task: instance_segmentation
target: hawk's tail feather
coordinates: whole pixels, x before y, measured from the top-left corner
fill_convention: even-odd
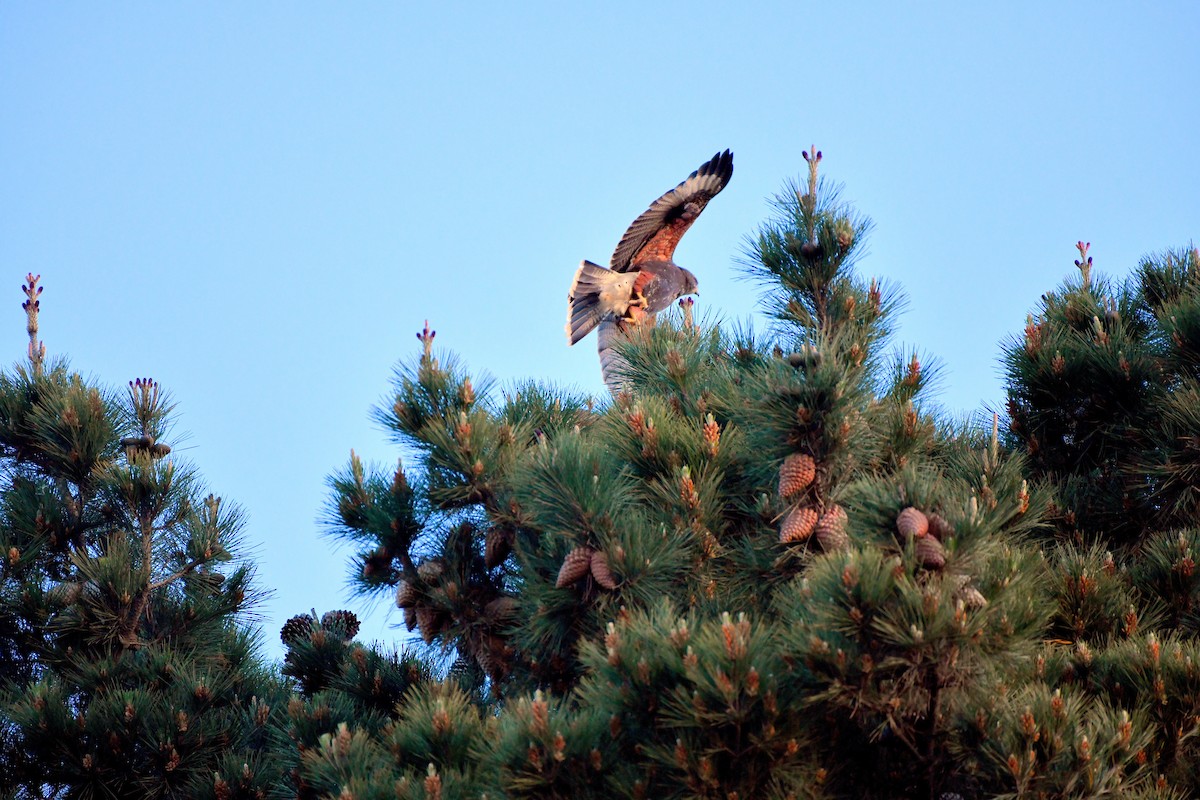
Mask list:
[[[600,323],[598,337],[598,354],[601,367],[602,378],[614,398],[621,392],[630,389],[630,376],[631,368],[629,362],[618,350],[618,343],[628,339],[636,330],[652,328],[656,325],[656,315],[650,314],[643,317],[636,323],[615,319],[605,319]]]
[[[627,284],[631,287],[635,274],[618,273],[588,261],[583,261],[577,271],[569,294],[566,330],[569,344],[573,345],[584,337],[599,324],[606,313],[623,314],[627,308],[629,289],[622,285]],[[620,307],[619,297],[624,294],[625,299],[624,307]]]
[[[624,357],[618,353],[614,346],[616,338],[625,335],[618,320],[606,320],[600,327],[598,338],[598,353],[602,377],[610,392],[614,397],[622,391],[625,385],[625,373],[628,369],[628,363]]]

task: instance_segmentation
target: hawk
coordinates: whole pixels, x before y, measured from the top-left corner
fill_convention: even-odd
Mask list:
[[[571,346],[599,325],[598,348],[603,378],[614,395],[621,390],[619,359],[612,347],[617,336],[640,324],[652,323],[655,315],[683,296],[697,292],[697,277],[673,262],[673,253],[679,241],[707,205],[729,182],[733,172],[732,153],[726,149],[702,165],[685,180],[653,202],[629,227],[618,243],[607,269],[585,259],[576,272],[568,298],[566,333]]]

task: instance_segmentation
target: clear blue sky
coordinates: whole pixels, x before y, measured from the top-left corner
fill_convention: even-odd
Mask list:
[[[503,382],[537,376],[601,393],[593,340],[568,350],[562,331],[566,287],[580,258],[605,262],[624,228],[648,203],[721,148],[735,150],[735,176],[675,254],[701,281],[700,309],[741,320],[757,313],[757,291],[737,277],[736,260],[784,178],[802,172],[801,150],[814,142],[825,152],[824,170],[877,225],[862,270],[899,284],[910,298],[898,338],[944,363],[941,403],[959,415],[1002,404],[998,343],[1019,330],[1040,296],[1071,272],[1076,239],[1091,240],[1097,269],[1123,277],[1143,254],[1200,237],[1200,47],[1200,6],[1193,3],[746,3],[476,3],[7,3],[0,5],[0,282],[0,361],[17,361],[25,350],[20,285],[27,270],[43,274],[43,337],[51,354],[68,354],[77,370],[115,386],[138,375],[158,378],[179,402],[183,449],[218,493],[245,506],[263,582],[276,592],[262,610],[273,653],[282,620],[310,608],[351,607],[365,617],[364,637],[393,641],[398,615],[347,597],[347,554],[319,535],[326,477],[355,449],[370,461],[393,462],[399,452],[369,420],[368,409],[387,395],[393,363],[416,352],[415,333],[429,317],[442,345]]]

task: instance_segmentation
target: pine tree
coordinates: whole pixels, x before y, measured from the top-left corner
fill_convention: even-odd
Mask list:
[[[1057,606],[1050,644],[1039,662],[1037,696],[1056,704],[1024,727],[1043,732],[1043,722],[1072,726],[1076,764],[1046,759],[1020,766],[1023,781],[1039,786],[1098,781],[1104,774],[1098,749],[1089,763],[1078,759],[1084,729],[1106,719],[1087,739],[1093,748],[1108,747],[1115,730],[1119,739],[1139,742],[1136,755],[1163,796],[1192,796],[1200,791],[1200,751],[1195,744],[1200,718],[1200,654],[1196,612],[1200,584],[1194,562],[1200,531],[1196,528],[1197,438],[1200,432],[1196,354],[1200,349],[1200,255],[1196,250],[1171,251],[1145,259],[1131,278],[1121,285],[1093,276],[1089,244],[1079,241],[1078,277],[1045,297],[1037,315],[1031,315],[1023,339],[1006,347],[1012,441],[1028,454],[1033,475],[1055,493],[1054,535],[1045,545],[1056,579],[1051,591]]]
[[[774,217],[748,242],[747,270],[764,285],[775,324],[764,333],[696,322],[687,300],[678,315],[620,344],[630,389],[605,406],[534,383],[500,394],[433,349],[434,333],[425,326],[419,360],[399,370],[394,403],[377,416],[415,459],[415,469],[368,469],[356,457],[332,480],[331,529],[360,546],[361,588],[367,593],[394,589],[407,624],[446,668],[446,683],[401,701],[382,728],[327,729],[324,749],[304,761],[308,781],[355,796],[670,797],[937,797],[945,791],[1004,791],[1008,761],[962,756],[979,737],[975,720],[1000,686],[1032,670],[1053,604],[1050,570],[1029,540],[1049,505],[1050,492],[1026,482],[1025,460],[1002,449],[998,433],[948,425],[923,407],[933,370],[914,353],[887,349],[897,293],[854,272],[870,227],[819,174],[821,153],[805,153],[810,173],[777,196]],[[399,731],[426,725],[427,691],[443,699],[444,728],[478,737],[403,750]],[[455,790],[425,782],[413,752],[430,753],[426,777],[455,775]]]
[[[109,393],[85,381],[62,361],[47,361],[38,328],[41,288],[32,274],[25,285],[29,360],[0,375],[0,456],[4,463],[0,500],[0,547],[6,555],[0,575],[0,656],[3,660],[1,772],[17,797],[263,797],[274,780],[266,745],[286,698],[283,687],[257,659],[255,638],[238,616],[255,601],[249,566],[235,557],[242,520],[237,508],[204,491],[195,472],[170,451],[170,401],[156,381],[143,378],[130,382],[125,395]]]

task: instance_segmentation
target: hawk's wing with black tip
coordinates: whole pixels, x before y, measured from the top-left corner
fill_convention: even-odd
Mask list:
[[[629,271],[644,261],[670,261],[677,243],[709,201],[725,187],[731,178],[733,169],[732,153],[726,149],[701,166],[679,185],[659,198],[630,225],[617,246],[610,263],[611,269],[620,272]]]

